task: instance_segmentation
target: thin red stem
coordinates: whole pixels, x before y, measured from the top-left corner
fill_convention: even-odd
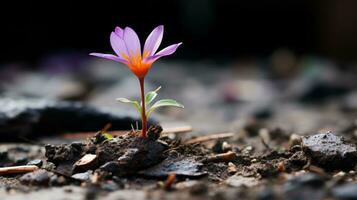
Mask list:
[[[142,131],[141,136],[145,138],[147,137],[147,120],[145,106],[145,100],[144,83],[144,78],[139,78],[141,94],[142,110],[141,114],[142,122]]]

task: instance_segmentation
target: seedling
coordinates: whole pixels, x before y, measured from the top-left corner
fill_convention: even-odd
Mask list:
[[[135,74],[139,81],[141,98],[141,104],[137,101],[124,98],[118,98],[118,102],[127,103],[133,105],[137,111],[141,114],[142,128],[141,136],[147,138],[147,121],[151,114],[158,108],[167,106],[171,106],[183,108],[184,106],[176,101],[171,99],[163,99],[153,103],[154,99],[156,98],[161,87],[153,91],[151,91],[146,94],[145,93],[144,81],[147,74],[153,63],[161,57],[173,54],[182,43],[173,44],[156,53],[161,43],[163,35],[164,28],[162,25],[155,28],[149,35],[145,42],[143,50],[141,50],[140,41],[135,31],[129,27],[121,28],[117,26],[110,36],[110,43],[116,55],[97,53],[91,53],[91,55],[119,62],[125,64]]]

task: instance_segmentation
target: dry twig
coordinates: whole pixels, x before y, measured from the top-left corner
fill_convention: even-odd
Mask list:
[[[203,162],[207,163],[210,162],[229,162],[235,159],[237,155],[235,155],[237,154],[231,151],[228,151],[228,152],[211,156],[203,160]]]
[[[216,134],[204,136],[199,137],[191,139],[186,141],[185,144],[190,144],[199,143],[208,142],[208,141],[220,139],[227,138],[234,136],[234,133],[219,133],[221,134]]]
[[[180,133],[184,133],[191,132],[193,130],[192,126],[186,125],[188,126],[180,126],[176,127],[164,128],[162,132],[162,134],[173,133],[177,134]]]
[[[11,174],[26,173],[35,171],[39,169],[37,166],[33,165],[22,165],[24,166],[19,166],[5,167],[1,167],[0,170],[0,175],[9,174]]]

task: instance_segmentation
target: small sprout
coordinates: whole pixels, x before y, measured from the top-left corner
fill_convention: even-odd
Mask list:
[[[125,98],[117,98],[116,100],[122,103],[126,103],[131,104],[135,107],[138,112],[141,113],[141,107],[138,102],[139,101],[132,101]]]
[[[154,112],[157,108],[164,107],[169,107],[167,106],[175,107],[184,108],[184,106],[176,101],[171,99],[164,99],[160,100],[154,103],[148,110],[146,114],[148,118],[150,116],[152,112]]]
[[[159,86],[156,90],[148,92],[145,96],[145,98],[146,106],[147,106],[152,103],[152,101],[156,98],[158,94],[157,93],[161,88],[161,86]]]
[[[161,88],[161,86],[156,89],[156,90],[148,92],[145,96],[145,102],[147,111],[146,112],[146,118],[148,119],[155,110],[161,107],[175,107],[184,108],[184,106],[176,101],[171,99],[164,99],[154,102],[156,103],[153,102],[158,95],[158,93],[157,93]],[[133,105],[138,112],[140,114],[142,111],[142,107],[138,102],[138,101],[133,100],[129,100],[125,98],[117,98],[116,100],[122,103],[130,104]]]
[[[138,79],[140,84],[141,104],[137,101],[132,101],[125,98],[118,98],[117,101],[134,105],[137,111],[141,114],[142,122],[142,131],[141,136],[147,138],[147,119],[152,112],[157,108],[165,106],[170,106],[183,107],[182,105],[173,100],[167,100],[167,99],[156,102],[147,112],[146,108],[156,97],[159,89],[150,92],[145,95],[144,88],[144,80],[153,63],[160,58],[166,56],[173,54],[182,43],[173,44],[165,48],[158,52],[157,51],[161,43],[163,36],[164,27],[162,25],[155,28],[149,35],[145,42],[143,50],[141,46],[139,38],[135,31],[129,27],[122,28],[117,26],[110,36],[110,43],[116,55],[97,53],[91,53],[90,55],[123,63],[128,66],[128,67]]]

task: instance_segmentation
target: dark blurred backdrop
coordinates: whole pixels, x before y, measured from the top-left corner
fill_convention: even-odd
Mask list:
[[[109,34],[116,25],[125,26],[130,26],[135,29],[143,40],[156,25],[165,24],[164,45],[176,42],[183,41],[185,49],[173,57],[177,59],[201,59],[228,60],[241,57],[262,56],[270,55],[276,48],[287,48],[298,54],[308,54],[322,56],[343,61],[356,61],[357,43],[357,1],[351,0],[338,1],[326,0],[273,0],[265,1],[253,0],[249,1],[229,0],[148,0],[84,1],[62,0],[41,2],[37,1],[10,1],[2,4],[1,23],[1,45],[2,53],[0,62],[4,63],[16,61],[27,62],[34,62],[47,55],[64,52],[81,52],[86,53],[94,51],[100,52],[111,51],[109,40]]]

